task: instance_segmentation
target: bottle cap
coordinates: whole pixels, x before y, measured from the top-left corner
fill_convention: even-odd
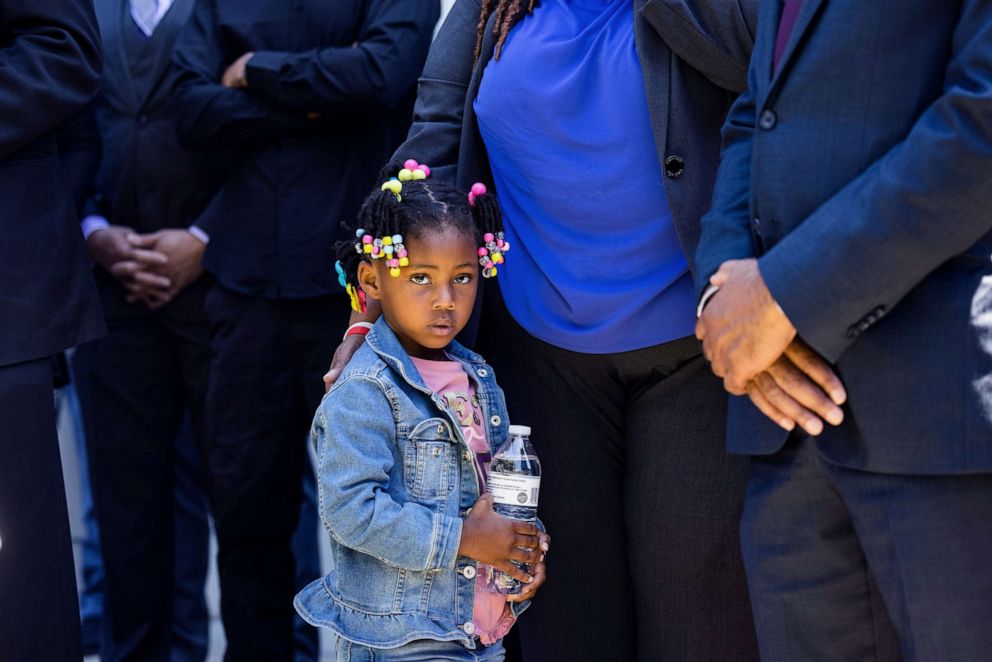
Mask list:
[[[531,436],[531,429],[529,426],[517,425],[510,425],[508,431],[511,436]]]

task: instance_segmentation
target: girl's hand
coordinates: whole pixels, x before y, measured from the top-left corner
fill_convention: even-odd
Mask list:
[[[493,500],[491,494],[485,494],[477,501],[464,521],[458,554],[489,565],[505,572],[526,585],[534,584],[535,578],[512,563],[511,560],[535,566],[540,563],[545,551],[541,547],[542,542],[536,524],[506,519],[495,513],[492,508]]]
[[[531,566],[531,570],[534,580],[530,583],[523,586],[521,593],[507,597],[507,602],[521,602],[532,599],[538,590],[546,580],[546,565],[544,561],[545,555],[550,546],[550,536],[546,533],[542,532],[538,534],[540,541],[540,548],[545,552],[540,555],[541,560],[537,563]]]

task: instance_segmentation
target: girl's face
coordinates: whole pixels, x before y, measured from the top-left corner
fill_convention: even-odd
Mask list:
[[[407,236],[405,243],[410,259],[410,266],[401,268],[399,277],[391,277],[383,260],[360,263],[358,281],[368,296],[380,302],[387,322],[409,355],[420,359],[444,360],[443,350],[465,326],[472,312],[478,287],[479,270],[477,242],[465,233],[450,229],[421,236]]]

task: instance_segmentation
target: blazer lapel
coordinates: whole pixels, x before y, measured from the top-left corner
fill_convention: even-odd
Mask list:
[[[798,45],[805,33],[810,27],[820,7],[824,4],[825,0],[804,0],[792,32],[781,58],[777,71],[772,73],[771,87],[774,88],[787,68],[791,59],[795,55]],[[781,7],[780,7],[772,28],[777,33],[778,25],[781,14]],[[773,34],[770,43],[774,45],[776,34]]]

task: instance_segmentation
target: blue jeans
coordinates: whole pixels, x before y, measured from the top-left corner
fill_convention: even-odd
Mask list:
[[[372,648],[354,643],[339,636],[335,643],[336,662],[428,662],[502,662],[505,658],[505,652],[501,641],[487,647],[480,647],[473,651],[466,648],[461,643],[430,640],[417,640],[396,648],[388,649]]]

